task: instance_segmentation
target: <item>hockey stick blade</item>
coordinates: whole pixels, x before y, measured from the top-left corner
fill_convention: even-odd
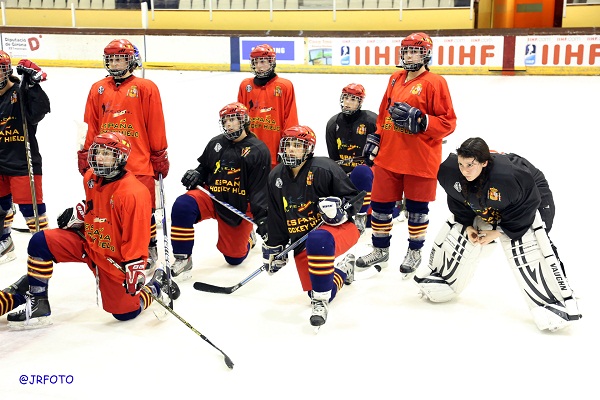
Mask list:
[[[195,282],[193,285],[194,289],[201,291],[213,293],[230,294],[237,290],[259,274],[264,271],[264,267],[262,266],[250,275],[242,281],[235,285],[228,287],[223,287],[209,284],[201,282]]]
[[[30,233],[30,230],[28,228],[12,227],[11,226],[11,230],[14,231],[22,233]]]

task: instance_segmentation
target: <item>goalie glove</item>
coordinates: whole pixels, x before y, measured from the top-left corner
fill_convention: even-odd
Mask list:
[[[26,59],[21,59],[18,64],[16,68],[18,75],[22,75],[25,82],[31,86],[39,83],[46,80],[47,74],[41,70],[41,68],[31,61]]]
[[[391,118],[394,122],[395,126],[408,130],[411,134],[416,134],[426,130],[427,126],[427,116],[422,113],[418,108],[410,106],[409,104],[401,102],[397,102],[388,109]],[[422,120],[419,122],[419,117]]]
[[[378,134],[368,134],[367,136],[365,145],[363,149],[362,155],[364,158],[365,164],[372,167],[374,158],[377,156],[379,149],[381,136]]]
[[[127,262],[126,262],[124,266],[125,272],[125,280],[123,284],[127,293],[133,296],[139,293],[145,283],[145,272],[144,274],[146,262],[142,259],[139,259]]]
[[[319,211],[321,212],[321,217],[324,222],[329,225],[333,226],[337,226],[342,224],[348,220],[348,216],[346,211],[342,209],[342,201],[339,197],[329,196],[331,197],[321,198],[318,204]]]
[[[263,268],[271,275],[279,271],[283,267],[287,264],[288,258],[287,253],[280,259],[275,259],[276,256],[280,254],[283,250],[283,245],[273,246],[269,246],[263,243],[262,247],[263,259]]]
[[[57,219],[57,224],[59,228],[64,229],[80,229],[84,226],[85,204],[84,200],[83,202],[78,203],[75,207],[71,207],[63,211],[63,212]]]

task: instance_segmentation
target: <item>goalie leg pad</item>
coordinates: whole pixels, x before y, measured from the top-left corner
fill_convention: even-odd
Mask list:
[[[581,318],[572,290],[551,245],[539,213],[538,213],[530,229],[520,238],[516,240],[512,240],[505,235],[501,236],[501,242],[507,259],[512,268],[517,281],[523,293],[537,325],[540,330],[548,329],[552,331],[567,326],[569,321],[577,320]]]
[[[470,281],[480,258],[482,246],[476,246],[469,242],[466,232],[466,227],[459,223],[455,222],[451,216],[442,227],[433,244],[428,265],[417,270],[414,279],[422,294],[433,302],[446,302],[459,295]]]

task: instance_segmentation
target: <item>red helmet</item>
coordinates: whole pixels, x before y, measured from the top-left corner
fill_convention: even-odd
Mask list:
[[[0,79],[0,90],[4,88],[7,84],[9,80],[10,75],[12,75],[12,70],[11,59],[9,55],[4,51],[0,50],[0,73],[2,73],[2,77]]]
[[[276,53],[272,46],[268,44],[257,45],[250,53],[251,68],[256,77],[262,78],[263,77],[268,77],[275,68],[276,64]],[[269,68],[263,71],[256,71],[256,60],[266,59],[269,62],[270,66]]]
[[[294,167],[298,166],[308,158],[312,157],[316,143],[316,136],[313,130],[307,126],[292,126],[283,132],[279,147],[278,155],[284,165]],[[291,149],[302,149],[302,153],[299,153]]]
[[[133,71],[137,67],[136,50],[135,46],[129,41],[125,39],[114,39],[104,48],[104,59],[105,67],[110,74],[115,77],[121,77],[129,71]],[[126,66],[121,69],[110,69],[109,61],[121,58],[126,61]]]
[[[360,84],[351,83],[342,89],[342,93],[340,97],[340,104],[343,114],[350,115],[361,109],[360,108],[365,97],[365,91],[364,87]],[[353,109],[344,106],[344,99],[348,97],[358,99],[358,106]]]
[[[108,132],[96,136],[88,152],[88,163],[96,175],[110,178],[116,176],[120,170],[124,167],[131,152],[131,146],[128,140],[121,133],[115,132]],[[103,157],[99,162],[97,158],[99,155]]]
[[[239,102],[235,102],[227,105],[221,109],[219,113],[220,119],[220,124],[221,130],[225,137],[230,140],[234,140],[240,137],[244,130],[247,125],[249,124],[250,120],[247,107],[243,104]],[[233,118],[235,118],[240,122],[239,129],[235,131],[230,131],[226,126],[227,119],[231,120]]]
[[[413,33],[402,40],[400,49],[401,55],[400,59],[401,63],[401,67],[408,71],[418,71],[423,65],[427,66],[431,59],[431,56],[433,45],[431,38],[425,33],[419,32],[417,33]],[[404,57],[409,51],[413,52],[417,51],[421,56],[421,60],[412,60],[408,63],[404,62]]]

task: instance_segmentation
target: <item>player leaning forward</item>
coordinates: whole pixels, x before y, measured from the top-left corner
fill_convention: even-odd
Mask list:
[[[294,249],[294,259],[303,290],[308,292],[312,299],[312,315],[309,322],[314,326],[322,326],[326,321],[329,302],[333,299],[344,284],[350,284],[354,278],[354,256],[349,254],[334,267],[335,258],[347,252],[358,240],[360,234],[352,218],[362,205],[363,198],[339,165],[329,158],[321,157],[312,157],[317,138],[311,128],[304,126],[295,126],[284,130],[278,152],[281,162],[270,172],[268,182],[268,214],[267,218],[268,234],[267,242],[263,244],[263,256],[268,272],[274,273],[287,263],[287,255],[281,260],[273,260],[282,251],[289,241],[294,242],[308,234],[305,245]],[[325,223],[320,228],[312,230],[322,219]],[[353,203],[346,207],[343,205],[351,198]]]
[[[453,215],[443,226],[434,243],[428,266],[423,266],[417,270],[414,279],[424,296],[434,302],[446,302],[459,295],[469,282],[481,256],[492,242],[499,239],[506,256],[539,329],[552,331],[562,328],[581,317],[556,249],[547,234],[553,218],[553,203],[547,182],[542,174],[525,159],[513,154],[491,154],[485,141],[480,138],[470,138],[443,162],[438,173],[439,183],[447,193],[449,209]]]
[[[162,269],[158,269],[146,287],[149,292],[141,291],[145,282],[145,267],[147,256],[147,246],[150,234],[149,221],[152,208],[150,194],[144,185],[125,169],[132,145],[120,133],[103,133],[95,137],[88,153],[89,169],[84,175],[85,201],[64,211],[58,219],[59,228],[42,231],[33,235],[28,246],[27,274],[0,293],[0,316],[24,303],[28,303],[24,309],[8,315],[9,324],[18,327],[48,325],[51,312],[48,296],[48,283],[53,274],[54,262],[85,262],[96,277],[103,308],[120,321],[133,319],[151,304],[153,299],[148,292],[160,297],[166,277]],[[109,259],[121,265],[125,273],[112,264]],[[177,298],[179,291],[173,282],[172,290]]]

